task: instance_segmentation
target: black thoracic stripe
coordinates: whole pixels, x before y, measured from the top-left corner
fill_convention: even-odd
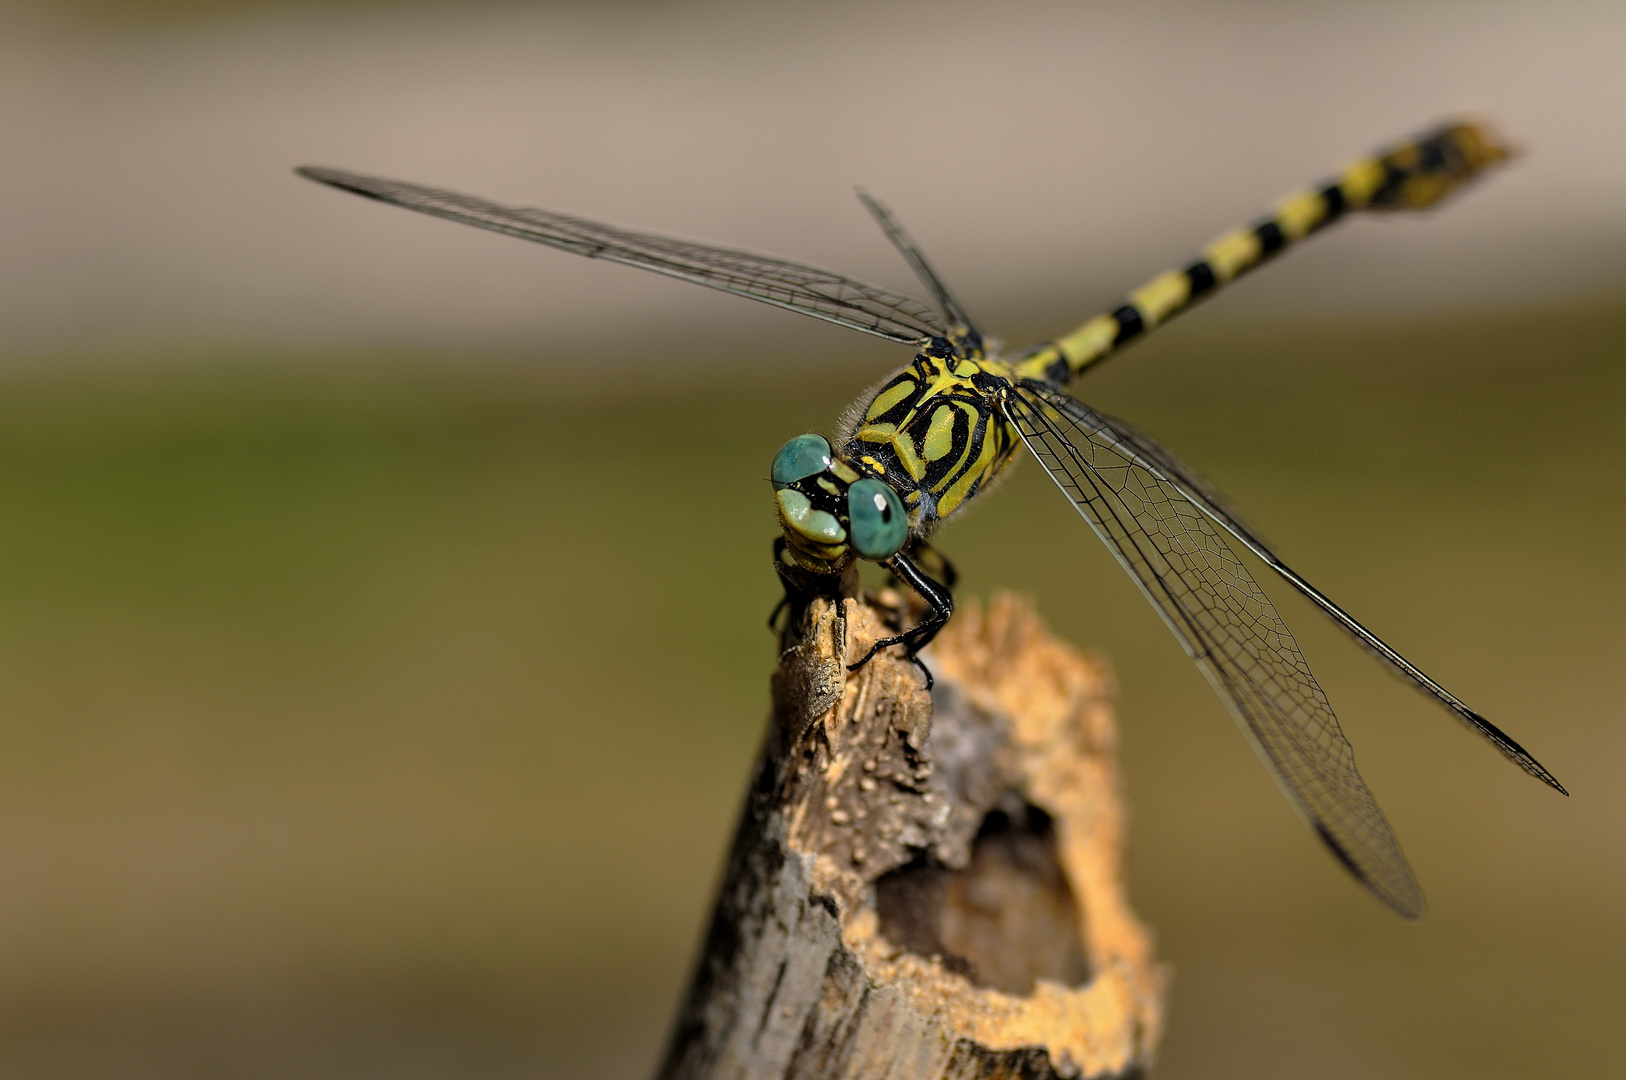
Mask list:
[[[1140,312],[1133,305],[1122,305],[1112,313],[1118,325],[1118,330],[1114,339],[1114,345],[1120,345],[1144,332],[1145,328],[1144,322]]]
[[[1281,250],[1285,245],[1285,237],[1275,220],[1267,220],[1255,226],[1253,231],[1260,244],[1260,260],[1265,259]]]
[[[956,402],[947,406],[952,409],[951,434],[951,444],[948,458],[963,465],[969,457],[969,449],[971,444],[972,428],[971,418]]]
[[[900,383],[909,383],[912,388],[911,392],[880,416],[869,418],[875,423],[898,423],[915,409],[919,403],[922,391],[922,381],[914,371],[907,370],[876,394],[884,393]]]
[[[940,493],[953,485],[972,467],[977,451],[986,435],[987,410],[979,405],[973,408],[974,419],[963,410],[953,406],[955,417],[950,453],[938,462],[930,463],[922,486]],[[940,463],[943,467],[936,476],[932,476],[932,468]]]
[[[1322,217],[1309,231],[1313,232],[1331,224],[1342,216],[1347,211],[1347,204],[1341,187],[1336,183],[1332,183],[1323,188],[1319,193],[1325,207],[1325,211]]]
[[[1211,265],[1205,260],[1198,260],[1184,269],[1189,285],[1189,300],[1195,300],[1216,287],[1217,281]]]

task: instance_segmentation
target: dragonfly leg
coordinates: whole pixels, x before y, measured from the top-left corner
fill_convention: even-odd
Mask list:
[[[780,599],[771,612],[767,622],[767,628],[772,632],[777,633],[779,629],[777,625],[780,615],[790,607],[790,598],[788,594]]]
[[[876,641],[865,655],[855,663],[848,665],[850,671],[859,669],[881,650],[894,645],[905,645],[907,658],[920,668],[925,677],[927,690],[932,688],[934,681],[932,674],[918,656],[948,621],[953,612],[954,603],[951,589],[927,576],[908,556],[900,553],[883,564],[925,600],[930,609],[920,623],[901,634]]]
[[[908,554],[916,564],[918,569],[922,570],[946,588],[953,591],[958,581],[958,572],[955,566],[940,550],[924,539],[912,540],[908,548]]]
[[[774,563],[784,589],[784,594],[768,618],[768,628],[782,637],[795,628],[815,598],[826,599],[834,605],[838,632],[843,638],[837,642],[838,653],[845,653],[845,620],[844,597],[857,596],[859,585],[856,565],[851,565],[841,574],[822,575],[810,573],[796,566],[785,556],[786,540],[783,536],[774,538],[773,547]],[[782,627],[778,621],[782,613],[787,617]]]

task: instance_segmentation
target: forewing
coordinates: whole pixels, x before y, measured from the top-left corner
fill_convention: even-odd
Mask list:
[[[302,167],[296,171],[310,179],[381,201],[536,242],[581,255],[629,265],[765,302],[895,341],[916,344],[950,333],[939,315],[923,301],[799,263],[746,252],[620,229],[567,215],[531,208],[509,207],[471,196],[425,186],[318,167]]]
[[[1399,914],[1413,919],[1423,911],[1423,896],[1394,834],[1356,768],[1353,752],[1327,699],[1274,605],[1202,511],[1146,457],[1127,445],[1085,407],[1059,394],[1016,389],[1007,396],[1007,413],[1030,450],[1131,575],[1228,706],[1286,796],[1350,871]]]

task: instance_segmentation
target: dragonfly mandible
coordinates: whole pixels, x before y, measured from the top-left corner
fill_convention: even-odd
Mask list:
[[[771,478],[782,534],[775,542],[775,565],[793,594],[839,596],[842,578],[859,559],[881,564],[925,600],[926,613],[916,625],[878,642],[854,669],[882,649],[900,647],[914,660],[953,614],[952,568],[926,543],[935,531],[1006,469],[1025,446],[1122,565],[1217,692],[1296,811],[1357,879],[1400,915],[1415,919],[1423,910],[1423,894],[1390,826],[1362,778],[1334,711],[1273,603],[1225,539],[1226,534],[1273,570],[1388,666],[1430,695],[1524,770],[1565,795],[1565,789],[1531,754],[1350,616],[1278,558],[1215,489],[1152,437],[1065,394],[1068,384],[1117,351],[1288,247],[1351,214],[1425,210],[1509,156],[1508,146],[1485,124],[1458,119],[1355,162],[1320,184],[1290,194],[1262,219],[1219,236],[1188,266],[1159,275],[1065,336],[1007,357],[989,351],[975,323],[888,210],[865,192],[859,196],[930,295],[928,302],[793,261],[638,232],[538,209],[509,207],[450,191],[314,166],[297,170],[310,179],[391,204],[748,297],[911,346],[916,357],[854,407],[838,432],[793,437],[772,459]]]

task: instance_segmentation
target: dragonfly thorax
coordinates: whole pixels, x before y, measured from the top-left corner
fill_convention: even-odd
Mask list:
[[[1013,385],[1009,369],[999,361],[930,348],[884,382],[852,411],[839,451],[862,474],[882,479],[903,498],[914,534],[924,536],[996,478],[1009,464],[1021,440],[999,405],[1001,394]]]

